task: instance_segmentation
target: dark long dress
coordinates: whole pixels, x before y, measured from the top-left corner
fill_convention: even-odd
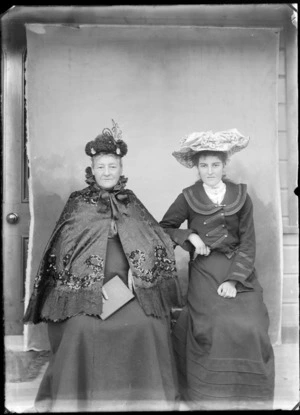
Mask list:
[[[136,299],[134,299],[105,321],[95,317],[80,314],[58,323],[47,323],[52,355],[49,365],[42,380],[35,402],[36,410],[56,412],[139,410],[169,410],[174,408],[178,392],[175,366],[170,337],[170,325],[168,320],[146,316]],[[127,285],[128,265],[119,238],[116,236],[108,239],[105,273],[105,282],[118,274]]]
[[[177,364],[182,398],[194,409],[271,409],[274,390],[274,355],[268,334],[269,320],[267,309],[263,301],[262,288],[257,279],[254,266],[255,250],[255,239],[251,200],[244,187],[229,182],[222,205],[213,205],[204,192],[202,184],[198,183],[183,191],[165,214],[161,224],[176,243],[188,250],[193,250],[187,238],[190,233],[198,233],[203,241],[211,248],[211,253],[208,257],[199,255],[190,263],[187,302],[180,315],[173,332],[173,342]],[[217,288],[226,280],[237,280],[237,294],[235,298],[224,298],[218,295]],[[177,229],[187,219],[189,229]]]

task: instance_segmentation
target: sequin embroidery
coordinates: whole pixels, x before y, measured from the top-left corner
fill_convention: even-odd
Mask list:
[[[154,265],[151,269],[146,269],[142,267],[143,262],[145,262],[145,253],[138,249],[134,251],[127,255],[132,265],[143,275],[139,275],[136,277],[141,278],[147,282],[155,282],[161,275],[163,273],[164,278],[173,278],[173,273],[176,272],[175,260],[172,260],[167,257],[167,253],[165,248],[159,245],[155,247],[154,255],[156,259]]]

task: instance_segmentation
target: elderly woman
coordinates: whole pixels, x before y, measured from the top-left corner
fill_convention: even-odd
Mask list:
[[[125,188],[127,180],[122,175],[122,158],[127,152],[127,146],[120,136],[116,123],[111,130],[105,128],[102,133],[86,145],[85,151],[92,161],[92,166],[86,169],[88,187],[71,194],[48,243],[34,285],[34,289],[24,319],[25,323],[47,322],[51,351],[51,358],[34,403],[37,411],[62,412],[145,409],[173,409],[177,395],[177,381],[170,336],[170,308],[182,304],[176,272],[172,241],[146,209],[133,192]]]
[[[173,336],[175,354],[178,365],[180,386],[183,398],[192,409],[270,409],[272,405],[274,385],[274,360],[273,351],[268,334],[269,320],[267,310],[263,301],[262,288],[257,278],[255,267],[255,233],[253,219],[253,206],[245,184],[237,184],[224,178],[224,169],[228,156],[246,147],[249,140],[234,129],[218,133],[207,132],[193,133],[181,141],[181,149],[173,153],[178,162],[189,168],[196,166],[201,179],[193,185],[184,189],[167,211],[160,223],[176,244],[191,253],[187,299],[187,304],[183,309],[175,326]],[[180,225],[187,220],[188,225],[187,229],[179,229]]]

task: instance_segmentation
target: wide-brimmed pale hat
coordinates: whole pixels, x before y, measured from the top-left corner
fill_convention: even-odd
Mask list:
[[[213,133],[212,131],[202,132],[195,132],[183,137],[180,141],[180,149],[172,153],[178,162],[186,167],[191,168],[194,166],[193,156],[202,151],[218,151],[227,153],[229,156],[243,149],[248,145],[250,137],[244,136],[236,129],[229,129],[229,130]]]

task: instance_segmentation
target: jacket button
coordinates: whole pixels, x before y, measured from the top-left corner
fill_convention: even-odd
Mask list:
[[[206,222],[203,222],[204,225],[206,225]]]
[[[208,237],[208,234],[206,234],[206,237]]]
[[[226,238],[228,235],[225,235]]]

